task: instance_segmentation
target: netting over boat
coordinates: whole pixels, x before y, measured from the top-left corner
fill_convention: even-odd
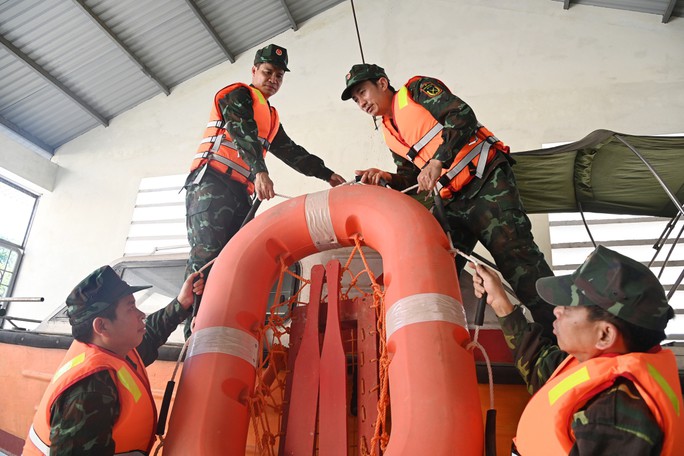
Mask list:
[[[384,290],[381,277],[376,277],[361,244],[361,239],[357,238],[349,256],[341,265],[339,276],[340,287],[331,287],[331,281],[339,278],[327,276],[320,300],[321,316],[327,314],[329,303],[340,304],[329,308],[339,312],[341,343],[344,353],[346,421],[348,454],[379,455],[389,442],[389,420],[388,361],[384,323]],[[257,368],[254,393],[250,399],[251,433],[246,454],[261,455],[285,454],[286,440],[298,438],[286,435],[293,432],[312,435],[312,452],[319,453],[319,426],[316,422],[316,405],[292,403],[295,360],[298,355],[309,307],[318,299],[311,283],[317,279],[302,277],[282,263],[275,294],[277,298],[269,310],[267,320],[260,332],[259,352],[264,354]],[[301,429],[301,423],[293,424],[293,419],[299,420],[303,409],[313,410],[311,420],[313,429]],[[296,279],[297,289],[289,298],[283,295],[283,284],[288,274]],[[322,342],[325,318],[319,318],[319,337]],[[298,366],[318,363],[323,361],[315,359],[298,361]],[[329,291],[339,289],[340,293],[336,300],[329,296]],[[298,356],[317,357],[309,352]],[[318,415],[325,413],[321,405]]]

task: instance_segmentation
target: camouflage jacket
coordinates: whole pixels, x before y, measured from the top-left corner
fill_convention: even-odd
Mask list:
[[[261,144],[258,140],[258,129],[254,116],[252,96],[244,86],[231,91],[223,98],[218,101],[228,131],[231,137],[237,143],[240,156],[250,167],[253,175],[268,171],[265,163]],[[307,151],[289,138],[281,123],[268,151],[297,171],[305,175],[319,178],[328,181],[334,172],[326,167],[323,160]]]
[[[50,456],[94,455],[105,456],[114,454],[115,443],[112,439],[112,429],[120,413],[117,388],[108,371],[104,370],[89,376],[78,382],[64,392],[55,402],[51,411],[51,428],[50,435],[51,445]],[[158,356],[158,348],[165,343],[168,337],[183,320],[190,315],[191,310],[184,310],[175,298],[168,306],[148,316],[146,320],[147,330],[143,340],[137,349],[146,366],[152,363]]]
[[[477,119],[474,112],[469,105],[455,95],[442,83],[437,79],[426,77],[421,77],[407,85],[410,97],[428,111],[439,122],[444,126],[441,134],[443,141],[434,154],[433,158],[442,161],[445,169],[451,165],[458,152],[468,141],[477,129]],[[420,169],[408,160],[393,152],[392,156],[397,168],[397,173],[392,175],[392,187],[398,189],[408,188],[416,183]],[[476,193],[480,187],[480,183],[485,180],[489,172],[502,162],[508,159],[502,154],[498,154],[489,164],[482,179],[475,179],[465,187],[463,191]],[[427,85],[434,86],[438,90],[421,90]],[[435,92],[439,94],[433,96]]]
[[[650,410],[632,382],[625,378],[620,378],[612,386],[596,395],[582,408],[575,413],[571,425],[576,441],[570,453],[571,456],[584,455],[618,454],[622,456],[660,455],[663,439],[663,434]],[[507,344],[513,352],[516,367],[521,374],[531,394],[539,390],[568,355],[542,336],[542,325],[528,322],[518,306],[513,313],[499,319]]]

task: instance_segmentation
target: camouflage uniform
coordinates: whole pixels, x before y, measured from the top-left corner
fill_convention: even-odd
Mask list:
[[[623,456],[631,456],[660,455],[663,441],[663,433],[648,407],[632,382],[622,376],[613,385],[599,393],[574,415],[571,425],[576,441],[569,455],[580,455],[619,454]],[[512,313],[499,319],[507,344],[513,351],[515,365],[525,381],[530,393],[534,393],[542,387],[560,364],[568,355],[542,336],[542,327],[535,323],[528,323],[519,307]]]
[[[112,429],[120,413],[117,388],[108,370],[104,370],[91,375],[78,382],[63,392],[53,405],[51,412],[50,425],[51,456],[70,455],[93,455],[104,456],[114,454],[115,443],[112,439]],[[175,298],[168,306],[146,317],[147,331],[141,344],[136,348],[146,366],[158,358],[158,349],[181,322],[189,315],[190,311],[183,309]]]
[[[519,300],[529,308],[535,320],[543,325],[547,336],[553,338],[551,327],[554,318],[552,308],[539,297],[535,289],[535,283],[538,278],[551,276],[552,272],[533,238],[530,222],[524,210],[517,188],[511,165],[512,158],[499,152],[487,166],[481,179],[475,178],[449,200],[444,201],[448,225],[454,247],[467,253],[471,253],[477,242],[481,242],[492,255],[503,276],[513,288]],[[451,93],[445,85],[433,78],[421,77],[409,84],[407,88],[412,99],[423,107],[444,126],[442,133],[443,142],[438,148],[433,158],[442,161],[445,168],[450,166],[456,155],[477,129],[477,119],[471,107]],[[393,152],[393,157],[398,172],[392,176],[391,187],[403,189],[415,184],[420,171],[414,164]],[[460,272],[465,264],[465,260],[458,256],[457,263]],[[428,85],[436,90],[423,90]]]
[[[194,181],[204,169],[204,165],[191,173],[186,180],[186,204],[187,214],[186,221],[188,237],[191,249],[186,270],[186,277],[199,269],[218,255],[221,250],[239,229],[250,209],[252,204],[245,185],[237,182],[207,166],[199,184]],[[267,170],[263,155],[262,146],[258,139],[258,131],[252,106],[252,96],[247,88],[241,87],[228,93],[219,103],[227,130],[233,140],[237,145],[240,156],[250,167],[252,176]],[[308,152],[289,138],[281,124],[268,151],[300,173],[327,181],[332,177],[333,171],[326,167],[322,159]],[[190,334],[190,320],[187,320],[185,332],[187,338]]]
[[[569,275],[544,278],[536,283],[537,290],[544,299],[555,306],[596,306],[629,325],[651,331],[640,333],[639,340],[629,339],[638,351],[656,352],[646,345],[664,340],[668,321],[674,317],[674,311],[668,303],[662,286],[655,275],[644,264],[599,245],[575,272]],[[617,377],[613,383],[601,389],[573,414],[571,426],[575,441],[569,455],[621,454],[621,456],[660,455],[665,438],[664,433],[643,397],[628,375]],[[542,336],[542,326],[527,321],[518,307],[511,314],[498,318],[507,344],[513,352],[515,365],[525,381],[529,392],[533,394],[541,389],[560,365],[569,355]],[[681,391],[678,384],[664,387],[668,380],[658,373],[660,387],[669,390],[668,399],[681,404]],[[672,371],[677,372],[676,359],[672,355]],[[576,399],[585,401],[585,396]]]

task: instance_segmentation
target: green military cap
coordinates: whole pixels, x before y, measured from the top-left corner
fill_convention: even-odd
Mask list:
[[[537,291],[544,300],[556,306],[598,306],[619,318],[637,326],[653,330],[665,330],[668,321],[674,316],[674,310],[668,303],[663,287],[650,269],[641,263],[602,246],[598,246],[577,270],[570,275],[542,278],[537,280],[536,285]]]
[[[270,44],[265,47],[257,51],[254,60],[254,65],[261,63],[270,63],[286,71],[291,71],[287,68],[288,60],[288,55],[286,49],[274,44]]]
[[[386,74],[384,69],[374,64],[367,64],[359,64],[353,65],[349,72],[347,74],[345,78],[346,87],[342,94],[341,98],[343,101],[351,98],[351,89],[357,84],[366,80],[373,80],[383,77],[389,80],[388,76]]]
[[[120,278],[118,274],[109,266],[104,266],[95,270],[84,279],[74,288],[66,299],[67,311],[71,324],[76,325],[100,313],[116,303],[123,297],[151,287],[151,285],[137,286],[131,286]]]

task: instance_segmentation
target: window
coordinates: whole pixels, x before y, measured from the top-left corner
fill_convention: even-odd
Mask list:
[[[20,265],[37,202],[38,196],[0,177],[0,221],[0,269],[0,297],[6,297],[11,296],[13,288]],[[6,304],[0,303],[0,307],[6,308]]]

